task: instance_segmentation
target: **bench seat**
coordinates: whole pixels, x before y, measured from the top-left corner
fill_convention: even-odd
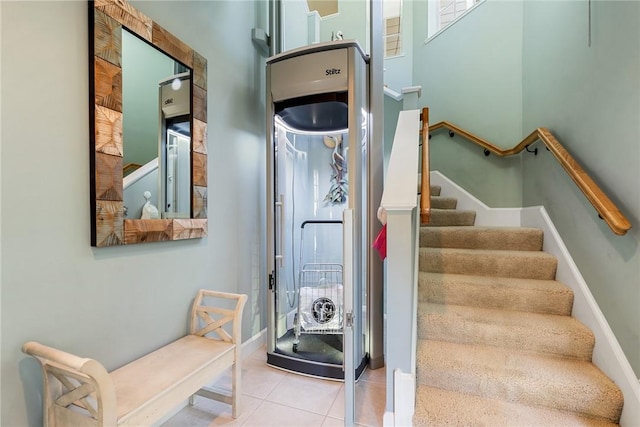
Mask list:
[[[195,394],[229,403],[232,407],[232,417],[237,418],[239,411],[241,360],[240,350],[242,314],[247,295],[205,290],[200,290],[194,300],[191,312],[190,333],[111,372],[107,372],[103,365],[93,359],[80,357],[36,342],[28,342],[23,345],[23,351],[39,360],[43,370],[43,392],[44,425],[48,427],[113,426],[148,426],[161,420],[187,400],[191,402]],[[227,370],[231,369],[231,393],[222,393],[211,390],[206,386]],[[222,306],[210,305],[211,300],[222,301]],[[233,325],[231,334],[223,327],[229,323]]]
[[[214,378],[234,364],[234,345],[194,335],[188,335],[110,373],[115,391],[117,406],[118,425],[145,425],[145,414],[150,408],[163,407],[161,400],[168,400],[167,404],[175,406],[174,396],[189,396],[194,394],[202,387],[201,378]]]

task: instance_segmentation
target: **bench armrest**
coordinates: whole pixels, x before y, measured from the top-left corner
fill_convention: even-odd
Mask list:
[[[239,345],[241,342],[241,327],[243,310],[247,299],[247,295],[201,289],[194,300],[191,312],[190,333],[195,335],[217,339]],[[209,304],[211,299],[217,300],[236,300],[232,309],[215,306]],[[223,326],[232,321],[233,327],[231,335],[223,329]],[[214,332],[217,336],[208,336]],[[224,304],[220,301],[220,306]]]
[[[85,411],[87,415],[96,420],[103,425],[115,425],[117,421],[115,393],[112,380],[105,368],[94,359],[84,358],[32,341],[24,344],[22,348],[23,352],[36,358],[42,366],[45,394],[44,398],[45,418],[45,425],[56,425],[52,420],[46,419],[56,412],[55,408],[65,411],[72,405]]]

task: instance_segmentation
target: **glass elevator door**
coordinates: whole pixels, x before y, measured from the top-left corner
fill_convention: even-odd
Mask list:
[[[321,134],[297,133],[277,124],[275,128],[274,227],[275,269],[274,273],[275,299],[275,353],[282,355],[292,370],[301,371],[308,374],[332,378],[342,378],[344,321],[344,285],[343,228],[342,214],[348,203],[348,149],[346,145],[346,133]]]
[[[352,376],[361,373],[366,363],[366,358],[363,321],[366,297],[366,282],[362,231],[367,223],[361,212],[367,200],[362,178],[366,163],[366,134],[364,126],[358,126],[352,136],[349,130],[319,131],[300,131],[286,126],[278,117],[275,121],[273,140],[273,245],[275,266],[272,275],[271,340],[274,344],[273,351],[268,354],[268,363],[289,370],[326,378],[345,379],[345,330],[349,328],[354,357],[348,360],[354,372]],[[353,219],[345,226],[344,216],[347,209]],[[344,250],[346,239],[351,242],[349,253]],[[345,311],[345,303],[349,304],[349,311]],[[359,125],[366,119],[359,117]]]

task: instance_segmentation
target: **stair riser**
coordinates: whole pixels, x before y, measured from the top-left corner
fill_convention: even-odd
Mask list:
[[[485,345],[523,351],[533,352],[545,355],[563,357],[581,360],[590,361],[595,341],[592,334],[577,324],[539,327],[533,332],[530,325],[518,325],[492,324],[482,319],[462,319],[458,316],[434,313],[418,313],[418,338],[478,345]]]
[[[575,381],[570,378],[570,374],[560,371],[554,372],[554,376],[546,375],[535,376],[523,370],[516,364],[527,363],[513,358],[507,353],[488,364],[481,360],[462,360],[450,354],[431,354],[429,348],[421,345],[418,355],[417,383],[421,385],[496,399],[527,405],[547,407],[595,417],[601,417],[614,422],[618,420],[622,409],[623,397],[614,384],[603,385],[587,379]]]
[[[431,204],[431,208],[434,209],[452,209],[450,210],[456,209],[457,205],[457,199],[453,198],[441,197],[437,196],[433,196],[430,198]]]
[[[514,380],[507,384],[500,382],[494,381],[488,376],[477,382],[465,382],[464,386],[456,387],[453,391],[478,395],[533,406],[543,406],[566,411],[571,411],[586,415],[604,418],[614,423],[618,416],[614,413],[605,414],[597,413],[592,413],[592,409],[608,403],[599,400],[599,396],[583,397],[585,393],[581,387],[564,387],[555,384],[538,387],[522,386],[513,384]],[[443,373],[435,371],[425,377],[420,378],[420,383],[433,387],[446,389],[453,383],[458,384],[467,380],[447,372]],[[570,401],[575,403],[555,405],[552,397],[556,397],[564,403]]]
[[[412,425],[416,427],[425,427],[451,425],[462,426],[526,426],[547,427],[570,426],[593,427],[617,427],[618,425],[599,418],[583,417],[575,413],[539,407],[534,408],[509,402],[487,399],[469,394],[457,393],[432,387],[418,386],[416,396],[417,408]]]
[[[431,215],[428,226],[473,226],[475,222],[475,212],[473,211],[450,210],[446,209],[431,209]]]
[[[551,280],[555,278],[557,266],[557,258],[541,252],[512,252],[465,250],[448,249],[438,250],[440,249],[420,248],[419,263],[420,271],[439,273],[461,274],[474,275]]]
[[[528,287],[519,279],[514,279],[514,283],[510,285],[507,279],[487,279],[482,277],[466,276],[458,276],[454,278],[450,275],[433,274],[421,272],[419,279],[419,301],[436,303],[500,309],[559,315],[571,315],[573,300],[573,294],[569,288],[557,286],[553,287],[545,287],[532,285]]]
[[[431,185],[430,188],[430,196],[440,196],[441,192],[441,187],[439,186]],[[419,180],[418,183],[418,192],[421,192],[421,180]]]
[[[540,230],[522,229],[513,229],[511,228],[500,230],[482,227],[422,227],[420,231],[420,247],[481,249],[500,250],[531,251],[540,251],[542,248],[542,233]]]

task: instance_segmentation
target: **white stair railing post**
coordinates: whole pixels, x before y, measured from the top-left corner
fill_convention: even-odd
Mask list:
[[[381,205],[386,211],[387,223],[386,249],[387,257],[385,277],[386,313],[385,345],[387,392],[384,425],[403,425],[410,424],[413,413],[415,394],[415,362],[418,241],[419,218],[417,188],[420,118],[420,110],[400,111],[387,173],[387,177]]]
[[[402,89],[403,101],[403,110],[416,109],[418,108],[418,100],[421,96],[421,86],[414,86],[410,87],[406,87]]]

